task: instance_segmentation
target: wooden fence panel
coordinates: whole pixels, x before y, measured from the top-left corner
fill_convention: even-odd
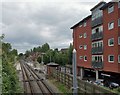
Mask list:
[[[98,86],[94,84],[89,83],[79,79],[77,79],[78,81],[78,88],[79,86],[78,91],[80,93],[92,93],[90,94],[97,93],[104,93],[102,94],[107,93],[113,93],[111,92],[110,91]],[[65,73],[62,72],[58,70],[54,70],[53,73],[53,75],[52,75],[55,79],[59,81],[68,87],[69,89],[73,87],[73,76],[69,74]]]

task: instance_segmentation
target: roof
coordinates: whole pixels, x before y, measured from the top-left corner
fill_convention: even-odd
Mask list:
[[[55,62],[51,62],[46,65],[51,66],[58,66],[60,64],[53,63]]]
[[[91,11],[92,11],[96,8],[102,4],[106,4],[106,2],[102,1],[99,3],[90,10]]]
[[[102,7],[100,9],[102,10],[106,8],[112,4],[116,2],[109,2],[107,3]]]
[[[76,27],[81,23],[82,23],[88,19],[91,18],[92,15],[91,15],[87,16],[87,17],[83,19],[79,22],[71,27],[70,29],[72,29]]]

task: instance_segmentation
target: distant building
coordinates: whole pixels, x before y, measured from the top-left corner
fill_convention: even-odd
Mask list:
[[[63,54],[68,52],[68,48],[64,48],[60,50],[61,54],[62,52]]]
[[[117,74],[115,75],[120,75],[120,1],[118,2],[109,2],[107,3],[102,1],[102,2],[99,3],[90,10],[91,12],[91,14],[70,28],[73,29],[73,45],[77,52],[77,67],[78,75],[80,75],[82,79],[87,71],[95,73],[93,74],[96,78],[97,79],[102,75],[108,74],[112,76],[112,75]]]

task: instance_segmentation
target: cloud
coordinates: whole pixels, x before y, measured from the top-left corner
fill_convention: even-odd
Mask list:
[[[31,1],[27,2],[23,1],[19,2],[9,2],[6,1],[2,2],[2,21],[0,21],[0,26],[2,26],[2,30],[5,35],[5,39],[3,39],[7,42],[10,42],[13,46],[13,48],[15,48],[19,50],[19,52],[24,52],[27,50],[25,49],[30,49],[36,46],[42,45],[43,44],[47,42],[50,44],[51,48],[61,48],[68,47],[70,42],[72,42],[72,30],[70,30],[70,27],[82,19],[90,14],[90,12],[89,10],[96,4],[93,2],[74,2],[70,1],[69,3],[64,1],[60,1],[46,2],[43,1],[39,2],[35,2]],[[1,32],[1,27],[0,30]]]

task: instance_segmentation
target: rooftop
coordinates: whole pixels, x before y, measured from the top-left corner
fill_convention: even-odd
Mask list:
[[[87,17],[83,19],[79,22],[71,27],[70,29],[72,29],[76,27],[80,24],[89,19],[89,17],[90,19],[92,15],[91,15],[87,16]]]

